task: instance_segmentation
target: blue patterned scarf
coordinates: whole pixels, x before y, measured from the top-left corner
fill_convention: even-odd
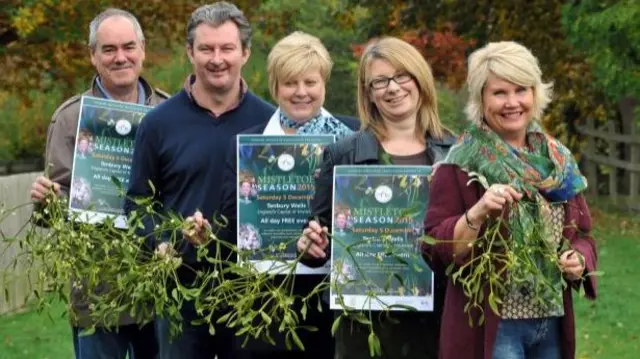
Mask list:
[[[335,135],[337,140],[338,140],[355,132],[323,108],[318,115],[303,123],[296,122],[287,117],[285,113],[279,107],[277,111],[279,115],[280,124],[284,128],[289,128],[296,129],[296,134],[304,135],[319,134],[330,134]]]

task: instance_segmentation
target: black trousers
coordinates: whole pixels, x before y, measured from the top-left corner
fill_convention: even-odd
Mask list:
[[[158,351],[158,346],[155,335],[153,322],[143,327],[134,324],[121,326],[116,329],[111,329],[97,328],[93,334],[86,336],[79,336],[81,329],[73,326],[73,338],[75,355],[76,359],[125,359],[126,355],[131,359],[152,359],[156,358]]]
[[[381,345],[382,355],[376,358],[393,359],[401,358],[420,359],[437,359],[440,324],[439,315],[432,313],[406,312],[391,313],[393,320],[386,317],[374,317],[373,321],[374,331],[378,337]],[[343,321],[336,333],[336,340],[335,359],[371,359],[368,342],[369,327],[354,321]]]

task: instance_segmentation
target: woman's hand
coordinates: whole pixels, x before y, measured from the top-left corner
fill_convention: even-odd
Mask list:
[[[494,184],[489,187],[481,198],[473,207],[468,210],[467,214],[470,222],[478,227],[490,216],[495,217],[501,215],[506,205],[519,201],[524,196],[508,185]]]
[[[500,184],[496,184],[489,187],[479,201],[470,208],[456,223],[454,231],[454,240],[453,249],[455,254],[459,256],[464,256],[472,246],[472,244],[477,238],[482,225],[486,220],[490,216],[496,217],[501,215],[506,205],[521,200],[523,196],[510,186]]]
[[[561,269],[565,276],[569,280],[577,280],[581,279],[583,275],[585,270],[584,262],[584,256],[578,252],[574,250],[567,250],[561,254],[560,259],[560,263]]]
[[[182,231],[184,239],[185,239],[193,245],[200,245],[204,244],[208,242],[207,232],[211,230],[211,226],[209,222],[203,215],[200,211],[196,211],[193,216],[190,216],[186,218],[184,227],[183,227]]]
[[[326,258],[325,250],[327,247],[329,242],[327,237],[328,231],[328,227],[321,227],[317,221],[312,220],[309,223],[308,227],[304,229],[302,236],[297,240],[297,251],[314,258]]]

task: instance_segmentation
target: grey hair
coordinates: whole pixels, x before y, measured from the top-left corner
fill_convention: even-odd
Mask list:
[[[189,46],[193,46],[195,34],[195,29],[202,24],[206,24],[214,27],[218,27],[228,21],[235,23],[239,30],[241,43],[243,49],[247,49],[251,47],[252,30],[248,20],[241,10],[233,4],[224,1],[220,1],[213,4],[201,6],[192,13],[187,26],[187,42]]]
[[[116,8],[109,8],[96,16],[91,22],[89,26],[89,47],[91,51],[95,51],[97,43],[97,32],[102,22],[109,18],[119,16],[128,19],[133,24],[137,39],[142,44],[146,41],[140,24],[136,17],[131,13],[125,10],[120,9]]]

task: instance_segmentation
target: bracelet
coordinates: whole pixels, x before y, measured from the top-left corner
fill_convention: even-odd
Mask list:
[[[465,217],[467,227],[475,231],[479,231],[479,226],[474,226],[469,219],[468,215],[468,211],[465,211],[464,215]]]

